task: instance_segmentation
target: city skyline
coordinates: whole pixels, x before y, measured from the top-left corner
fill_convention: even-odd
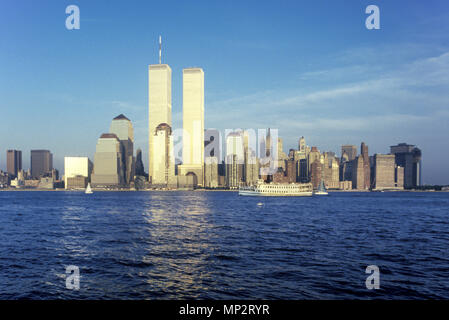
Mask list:
[[[22,150],[23,168],[29,168],[30,149],[49,149],[54,155],[54,166],[62,171],[64,156],[87,156],[93,161],[96,140],[107,128],[108,121],[118,114],[124,113],[135,125],[135,148],[142,148],[144,159],[148,159],[147,92],[146,67],[158,62],[158,33],[164,37],[162,60],[173,68],[173,129],[182,128],[182,70],[192,64],[205,70],[205,128],[219,128],[223,133],[225,128],[279,128],[279,136],[284,139],[284,152],[296,147],[299,137],[306,136],[309,145],[316,146],[322,151],[338,151],[343,144],[359,145],[362,140],[370,147],[370,154],[389,153],[389,146],[404,142],[419,146],[423,152],[423,183],[428,184],[448,184],[449,170],[444,161],[449,152],[445,146],[448,116],[447,107],[449,100],[445,92],[449,62],[448,45],[443,36],[447,24],[438,13],[431,21],[417,18],[419,27],[405,21],[419,11],[437,13],[438,3],[429,9],[425,5],[407,2],[410,11],[399,10],[399,5],[378,1],[382,14],[382,27],[378,35],[363,28],[364,4],[340,6],[333,4],[319,10],[310,3],[288,3],[274,8],[266,4],[251,21],[274,15],[278,23],[270,32],[264,24],[265,37],[255,35],[255,27],[246,25],[242,37],[224,29],[230,25],[220,20],[211,31],[189,35],[186,40],[180,39],[193,30],[180,30],[163,22],[157,31],[154,26],[162,17],[151,23],[143,20],[123,26],[131,20],[127,15],[138,13],[140,4],[124,11],[124,17],[120,19],[121,4],[111,4],[107,13],[101,12],[100,5],[80,1],[82,28],[71,33],[63,28],[63,6],[54,6],[44,3],[35,10],[51,17],[31,32],[12,18],[29,15],[21,6],[14,7],[12,16],[1,17],[2,30],[9,30],[2,23],[7,23],[21,35],[21,40],[11,32],[1,31],[6,47],[0,54],[0,66],[3,71],[0,77],[0,105],[9,122],[0,129],[3,138],[0,143],[0,169],[6,170],[6,149]],[[341,41],[343,33],[350,30],[355,38],[339,45],[334,41],[326,45],[315,40],[319,32],[307,26],[324,27],[327,41],[333,20],[337,27],[333,34]],[[211,10],[226,9],[220,17],[231,17],[237,24],[236,28],[244,27],[243,14],[249,12],[250,4],[241,4],[242,14],[231,16],[225,4],[213,4]],[[89,47],[97,38],[107,48],[88,59]],[[329,19],[333,9],[342,16],[351,15],[349,22]],[[105,24],[112,28],[116,38],[99,39],[106,31]],[[395,32],[403,34],[404,28],[409,31],[407,39],[399,43],[394,38]],[[218,28],[222,32],[220,44],[208,38]],[[127,52],[106,50],[117,48],[118,43],[132,45]],[[298,22],[292,20],[286,7],[297,8]],[[310,12],[323,20],[316,23],[306,18],[304,12]],[[106,68],[106,62],[120,71],[120,77],[111,77],[114,73]],[[100,84],[97,90],[91,90],[87,75]],[[137,59],[117,61],[117,56],[123,53]],[[423,36],[421,28],[432,28],[433,37]],[[189,12],[175,15],[183,25]],[[29,38],[44,29],[48,32],[39,35],[39,43]],[[123,30],[106,22],[115,17]],[[22,50],[30,46],[37,49],[32,56]],[[34,61],[31,74],[23,68]],[[42,90],[39,82],[57,90]],[[400,13],[402,17],[396,26],[391,25]],[[298,56],[286,52],[292,49],[297,50]],[[140,28],[135,36],[132,31],[138,24]],[[215,45],[207,49],[208,40]],[[299,27],[285,32],[289,26]],[[327,50],[331,47],[335,49],[330,55]],[[6,132],[18,132],[12,136]],[[64,80],[66,84],[55,84]],[[297,43],[289,43],[293,38]]]

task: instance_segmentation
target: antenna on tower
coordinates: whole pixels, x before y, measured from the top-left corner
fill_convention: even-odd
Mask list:
[[[162,43],[161,34],[159,37],[159,64],[161,64],[161,49]]]

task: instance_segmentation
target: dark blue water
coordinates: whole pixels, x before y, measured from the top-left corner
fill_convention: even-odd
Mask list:
[[[298,198],[265,198],[239,197],[235,192],[97,192],[92,195],[73,192],[0,192],[0,299],[30,298],[35,299],[182,299],[297,299],[398,298],[402,299],[449,298],[449,193],[333,193],[328,197]],[[65,288],[65,268],[68,264],[79,266],[81,275],[79,292]],[[368,290],[365,285],[365,267],[374,264],[380,267],[380,290]]]

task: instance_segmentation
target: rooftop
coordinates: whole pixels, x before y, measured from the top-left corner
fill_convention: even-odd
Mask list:
[[[122,114],[119,115],[112,120],[126,120],[130,121],[127,117]]]
[[[114,138],[118,140],[118,136],[117,138],[116,134],[110,133],[104,133],[99,137],[102,138]]]

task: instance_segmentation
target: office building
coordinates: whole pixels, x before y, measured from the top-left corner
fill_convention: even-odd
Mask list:
[[[171,84],[172,72],[170,67],[165,64],[159,64],[155,65],[150,65],[148,74],[149,80],[149,163],[148,170],[150,183],[160,185],[170,181],[176,181],[174,175],[174,159],[170,159],[174,149],[164,151],[162,155],[158,153],[158,150],[165,150],[173,147],[171,134],[172,118],[172,103]],[[155,140],[169,145],[159,145],[155,147]],[[173,163],[173,171],[171,168],[171,163]]]
[[[243,136],[241,132],[230,132],[226,138],[226,185],[230,188],[238,188],[240,184],[243,180],[244,164],[244,153]]]
[[[316,160],[312,163],[310,171],[311,172],[311,176],[310,180],[313,186],[314,190],[318,189],[319,186],[323,177],[322,176],[322,168],[323,166],[320,160]]]
[[[278,162],[277,166],[282,168],[284,172],[285,170],[286,172],[286,162],[284,161],[288,160],[288,158],[286,154],[283,150],[283,140],[282,138],[278,138],[277,143],[277,155],[278,159],[277,160]]]
[[[53,168],[53,157],[52,153],[48,150],[31,150],[31,175],[33,179],[38,179],[45,176],[50,176]]]
[[[395,155],[395,161],[396,165],[404,168],[404,188],[413,188],[417,187],[421,185],[421,174],[422,176],[421,161],[422,153],[420,149],[415,146],[404,143],[400,143],[400,144],[390,147],[390,152]]]
[[[358,189],[362,189],[369,190],[371,187],[371,169],[370,160],[368,152],[368,147],[363,141],[361,144],[361,155],[363,159],[363,164],[364,180],[364,186]]]
[[[88,157],[64,157],[64,175],[65,189],[81,188],[85,188],[90,180],[93,167],[92,163]]]
[[[183,164],[178,166],[178,175],[186,175],[188,174],[195,175],[199,186],[204,186],[203,176],[204,172],[204,71],[200,68],[189,68],[183,70],[183,145],[182,154]]]
[[[353,189],[365,190],[365,177],[364,164],[364,160],[363,156],[360,155],[355,158],[352,162],[352,185]]]
[[[321,155],[320,151],[318,150],[316,146],[313,146],[311,149],[311,150],[308,155],[308,166],[309,166],[308,170],[311,175],[311,168],[312,164],[316,161],[320,161]]]
[[[353,145],[343,145],[341,148],[341,153],[343,158],[343,154],[346,154],[347,156],[347,161],[351,161],[355,159],[357,155],[357,147]]]
[[[22,152],[18,150],[7,150],[7,173],[14,177],[17,177],[19,171],[22,170]]]
[[[116,135],[112,133],[104,133],[99,138],[96,146],[96,150],[94,158],[94,164],[93,173],[91,177],[92,186],[97,187],[125,187],[125,169],[123,164],[124,162],[122,158],[122,147],[120,141]]]
[[[114,118],[111,123],[109,133],[115,134],[119,140],[121,145],[122,159],[122,165],[124,169],[124,181],[127,186],[134,179],[135,171],[134,145],[134,132],[133,127],[131,121],[127,117],[121,114]]]
[[[216,157],[210,157],[210,156],[205,158],[205,169],[204,180],[205,182],[204,187],[207,188],[218,188],[219,181],[218,174],[218,158]]]
[[[378,190],[387,189],[391,189],[396,187],[395,176],[395,155],[391,154],[374,154],[373,181],[373,189]]]
[[[139,147],[136,152],[136,158],[135,175],[138,176],[146,176],[144,169],[144,166],[142,158],[142,151]]]

